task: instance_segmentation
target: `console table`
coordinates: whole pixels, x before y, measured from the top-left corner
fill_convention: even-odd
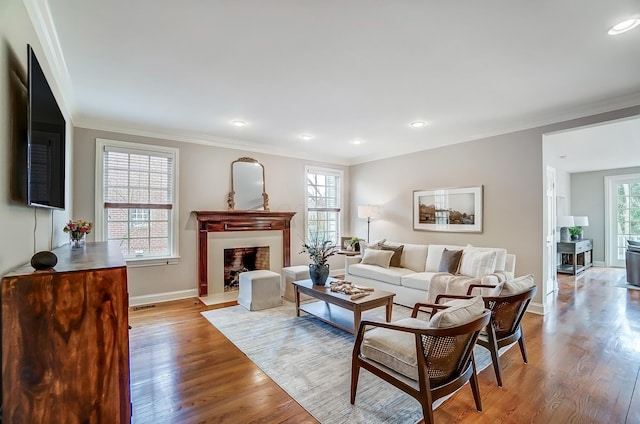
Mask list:
[[[593,246],[592,239],[585,239],[576,241],[558,242],[557,245],[557,251],[560,256],[560,262],[557,268],[557,272],[575,275],[585,270],[593,265],[592,258],[592,250]]]

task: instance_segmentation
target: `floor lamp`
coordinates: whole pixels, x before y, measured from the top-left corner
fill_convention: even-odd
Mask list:
[[[370,228],[370,224],[371,218],[379,218],[380,216],[379,207],[374,205],[359,205],[358,208],[358,218],[367,218],[367,243],[369,243]]]

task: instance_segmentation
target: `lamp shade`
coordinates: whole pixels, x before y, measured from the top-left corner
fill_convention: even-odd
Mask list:
[[[566,227],[574,227],[575,225],[573,216],[558,216],[557,219],[557,227],[561,228]]]
[[[379,207],[374,205],[362,205],[358,206],[358,217],[361,218],[379,218],[380,214]]]
[[[573,217],[574,221],[574,225],[580,227],[585,227],[589,226],[589,223],[588,216],[575,216]]]

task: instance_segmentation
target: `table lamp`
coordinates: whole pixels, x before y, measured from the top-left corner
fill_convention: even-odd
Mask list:
[[[574,216],[574,226],[576,227],[580,227],[580,228],[579,240],[582,240],[583,236],[583,227],[589,226],[589,223],[588,216]]]
[[[574,226],[574,216],[558,216],[557,219],[557,225],[560,229],[560,242],[570,242],[569,228]]]

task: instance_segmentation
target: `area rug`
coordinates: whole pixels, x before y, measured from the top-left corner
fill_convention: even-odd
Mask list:
[[[350,405],[350,386],[351,356],[354,340],[354,336],[310,316],[296,317],[294,303],[286,302],[284,306],[260,311],[249,311],[239,305],[232,307],[201,312],[203,316],[219,330],[273,380],[321,423],[414,423],[423,418],[419,402],[365,370],[361,370],[355,405]],[[476,347],[474,351],[478,372],[491,364],[490,354],[485,348]],[[393,321],[410,316],[411,310],[394,304]],[[365,313],[363,319],[384,320],[384,307]],[[470,390],[467,384],[460,390]]]

